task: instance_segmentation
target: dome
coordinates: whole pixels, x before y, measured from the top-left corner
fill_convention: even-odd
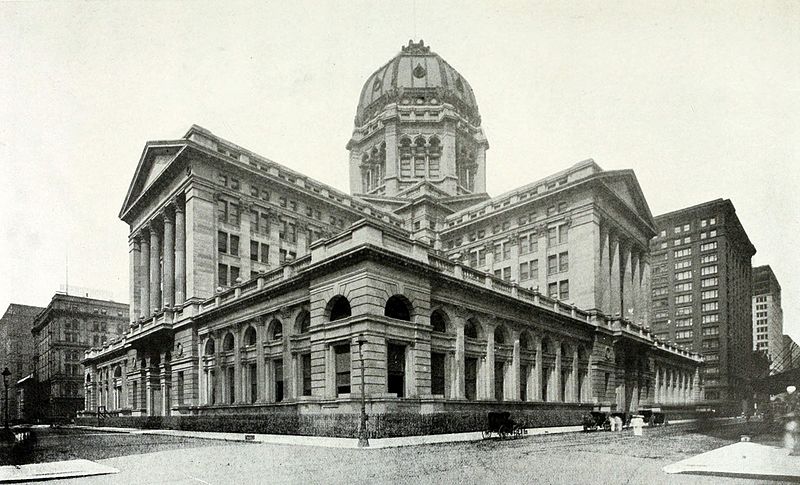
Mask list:
[[[403,104],[437,104],[443,102],[452,104],[458,112],[476,126],[480,126],[480,118],[473,90],[467,81],[441,57],[430,50],[430,46],[425,46],[423,41],[416,43],[410,40],[407,46],[402,47],[401,52],[369,77],[362,88],[355,120],[355,125],[360,126],[378,113],[388,104],[396,102]]]

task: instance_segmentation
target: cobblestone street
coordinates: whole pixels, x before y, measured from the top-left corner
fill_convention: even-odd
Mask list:
[[[683,425],[645,430],[645,437],[635,437],[628,431],[618,434],[603,432],[528,437],[516,440],[491,440],[375,450],[338,449],[315,447],[236,443],[158,436],[62,432],[40,440],[43,455],[53,458],[88,458],[119,469],[119,474],[62,481],[58,483],[210,483],[546,483],[580,484],[609,483],[683,484],[688,483],[757,483],[751,480],[687,475],[668,475],[660,469],[667,464],[738,441],[740,434],[751,431],[743,423],[700,433],[692,426]],[[68,450],[62,446],[71,443]]]

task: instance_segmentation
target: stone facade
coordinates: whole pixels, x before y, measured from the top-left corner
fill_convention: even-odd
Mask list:
[[[26,383],[23,399],[25,403],[24,418],[29,421],[40,419],[62,419],[74,417],[76,413],[84,408],[83,385],[84,374],[81,363],[85,351],[92,347],[101,349],[121,340],[128,324],[128,305],[109,301],[57,293],[48,305],[36,318],[31,332],[34,346],[34,366],[33,379]]]
[[[737,217],[731,201],[719,199],[655,217],[659,233],[651,242],[652,278],[652,331],[657,338],[703,354],[705,360],[704,375],[705,402],[723,409],[742,411],[752,396],[751,380],[752,350],[752,290],[751,259],[756,251]]]
[[[791,368],[786,364],[791,364],[791,352],[785,353],[783,343],[783,314],[781,302],[781,287],[770,266],[766,265],[753,268],[753,295],[752,300],[753,328],[753,350],[765,352],[770,362],[770,374],[778,373]]]
[[[11,373],[8,392],[9,396],[9,419],[15,420],[20,418],[20,408],[15,397],[17,393],[17,382],[22,380],[31,374],[33,367],[33,342],[31,338],[31,330],[35,318],[45,308],[11,303],[0,320],[0,367],[8,368]],[[0,416],[5,416],[5,409]]]
[[[194,126],[183,139],[147,143],[120,215],[130,226],[131,320],[124,339],[109,346],[90,350],[85,357],[86,409],[96,411],[105,389],[114,388],[123,397],[110,408],[114,422],[205,429],[238,429],[350,436],[355,429],[361,397],[365,399],[373,436],[480,429],[487,410],[510,407],[532,425],[575,423],[592,406],[629,412],[648,406],[689,406],[699,397],[698,355],[653,340],[647,328],[648,240],[654,233],[654,222],[632,171],[605,172],[591,160],[494,200],[484,194],[484,169],[475,161],[462,181],[448,154],[460,135],[485,148],[473,94],[465,80],[421,43],[411,44],[367,81],[360,100],[351,150],[351,188],[359,197],[346,195]],[[427,170],[407,179],[402,176],[406,136],[413,142],[425,126],[425,141],[410,153]],[[534,243],[543,266],[555,255],[554,272],[536,278],[521,277]],[[490,248],[500,245],[498,260],[469,256],[473,247]],[[436,175],[431,139],[435,136],[442,147]],[[413,111],[431,107],[427,116]]]

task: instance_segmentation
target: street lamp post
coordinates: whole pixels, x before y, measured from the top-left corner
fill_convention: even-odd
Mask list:
[[[367,429],[367,418],[365,406],[365,381],[364,364],[362,350],[363,344],[367,342],[366,338],[363,334],[358,337],[357,341],[359,348],[359,356],[361,375],[361,390],[360,421],[358,441],[358,447],[370,447],[369,443]]]
[[[3,380],[4,386],[4,429],[7,435],[9,427],[8,402],[8,381],[11,374],[7,366],[5,367],[2,373]]]

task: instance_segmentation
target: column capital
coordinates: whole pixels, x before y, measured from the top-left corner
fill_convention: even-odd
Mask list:
[[[160,214],[156,214],[155,216],[148,221],[146,225],[149,232],[151,236],[158,233],[160,223],[159,225]]]

